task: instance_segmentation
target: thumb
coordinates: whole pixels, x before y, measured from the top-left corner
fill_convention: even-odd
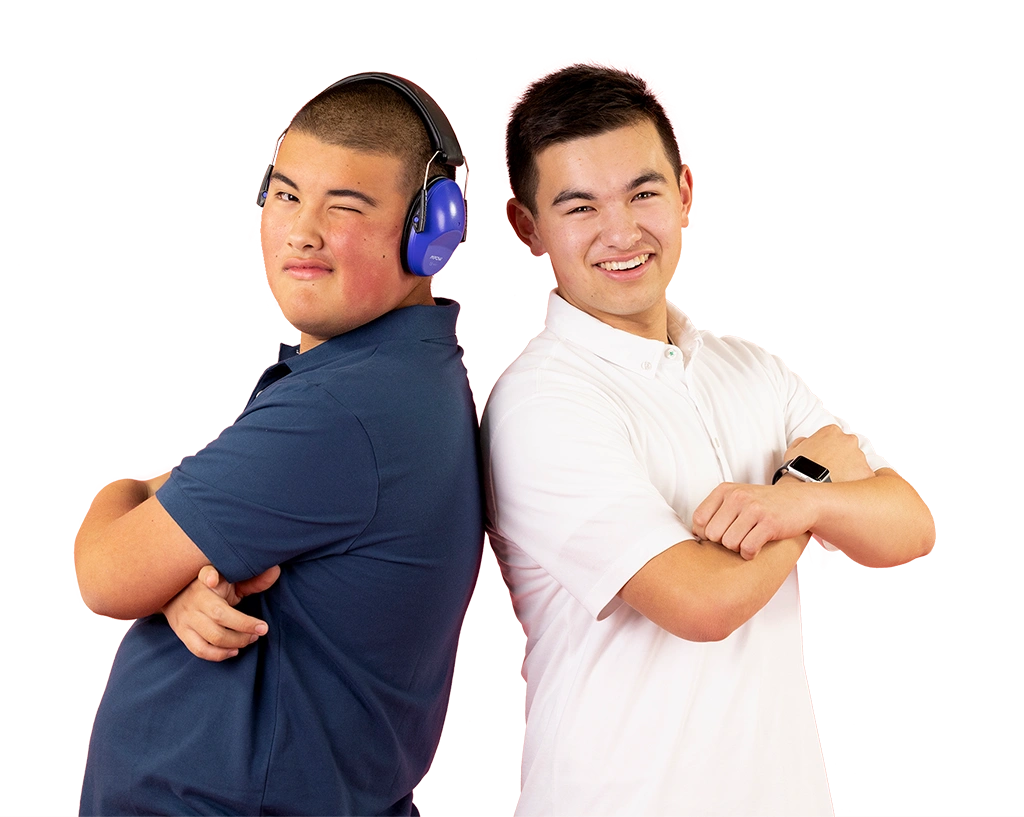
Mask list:
[[[249,595],[262,592],[272,586],[280,576],[281,570],[279,566],[274,566],[252,578],[236,584],[235,589],[239,598]]]
[[[239,597],[233,596],[234,586],[222,578],[214,566],[210,565],[206,565],[200,571],[198,579],[200,583],[205,585],[227,601],[233,606],[238,603]]]
[[[206,565],[199,571],[198,578],[201,583],[212,589],[216,588],[220,581],[219,573],[213,565]]]

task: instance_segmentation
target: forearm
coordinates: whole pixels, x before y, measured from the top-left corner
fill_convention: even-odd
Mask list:
[[[164,475],[148,481],[127,479],[114,482],[102,489],[93,501],[75,540],[75,567],[83,599],[94,612],[126,620],[154,613],[193,578],[207,560],[163,510],[153,495],[168,476]]]
[[[648,562],[620,591],[620,597],[656,624],[682,638],[693,641],[721,641],[751,618],[770,601],[791,572],[808,541],[809,534],[765,544],[756,560],[745,560],[738,554],[715,543],[690,540],[679,543]]]
[[[935,537],[934,524],[928,508],[911,486],[890,469],[881,469],[875,477],[848,482],[806,486],[807,493],[814,507],[814,521],[811,526],[811,532],[838,548],[860,564],[872,567],[884,567],[902,564],[931,552]]]

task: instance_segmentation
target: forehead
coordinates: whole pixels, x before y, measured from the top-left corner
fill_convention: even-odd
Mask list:
[[[401,194],[405,166],[400,158],[391,155],[371,152],[324,142],[312,135],[297,131],[289,131],[283,139],[274,164],[275,172],[282,174],[295,183],[298,188],[308,194],[343,188],[373,191],[376,195]]]
[[[578,190],[592,195],[615,192],[645,174],[656,173],[671,181],[675,174],[654,124],[648,120],[641,121],[594,136],[583,137],[551,145],[537,154],[536,163],[538,176],[537,201],[539,206],[548,205],[565,190]]]

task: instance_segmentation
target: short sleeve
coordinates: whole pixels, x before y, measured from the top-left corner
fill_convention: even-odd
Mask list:
[[[650,559],[693,534],[650,481],[631,444],[628,426],[610,403],[596,391],[577,384],[560,390],[548,388],[504,411],[499,391],[494,394],[484,420],[485,473],[491,541],[500,558],[511,563],[525,554],[563,587],[597,619],[611,613],[618,591]]]
[[[324,390],[300,380],[285,379],[268,388],[242,415],[213,442],[175,468],[157,494],[158,501],[228,581],[237,581],[257,575],[271,566],[327,550],[342,552],[350,548],[375,513],[378,486],[376,465],[371,442],[358,418]]]
[[[824,427],[833,424],[838,425],[846,434],[856,434],[861,449],[873,471],[888,466],[887,461],[878,454],[868,438],[855,432],[850,424],[830,413],[819,399],[799,376],[790,370],[783,361],[776,357],[767,355],[762,349],[762,356],[769,358],[768,366],[772,369],[772,375],[777,378],[779,393],[784,405],[784,416],[787,446],[800,437],[807,437]]]
[[[795,439],[809,436],[824,427],[833,424],[838,425],[846,434],[856,434],[859,446],[872,470],[876,471],[881,468],[889,466],[888,462],[877,453],[869,439],[853,430],[850,424],[827,411],[822,402],[809,388],[801,378],[790,370],[778,357],[771,357],[772,364],[779,378],[785,407],[786,439],[787,446],[792,444]],[[815,536],[825,549],[836,553],[839,549],[830,543]]]

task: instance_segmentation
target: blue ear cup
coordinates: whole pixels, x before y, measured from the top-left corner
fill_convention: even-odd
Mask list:
[[[423,213],[423,196],[417,195],[409,211],[406,222],[402,250],[403,265],[406,270],[418,276],[431,276],[440,270],[447,262],[464,237],[466,226],[466,210],[462,192],[457,183],[445,177],[436,177],[428,183],[425,196],[426,205]]]

